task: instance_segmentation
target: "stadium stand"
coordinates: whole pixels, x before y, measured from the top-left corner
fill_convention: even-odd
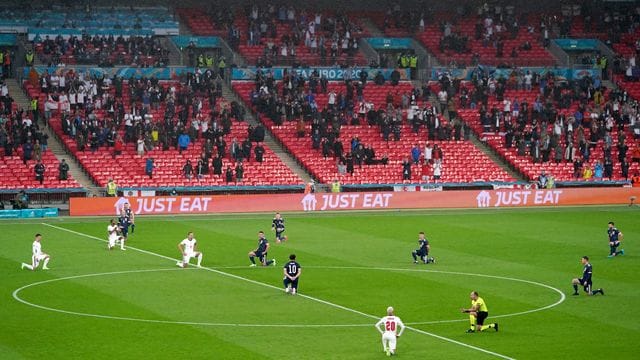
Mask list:
[[[331,127],[322,124],[324,116],[318,116],[316,120],[303,123],[293,121],[281,122],[265,112],[271,99],[262,87],[260,95],[255,92],[256,84],[249,82],[235,82],[233,86],[243,99],[262,112],[262,119],[289,151],[316,177],[322,182],[329,182],[336,178],[345,184],[366,184],[427,183],[422,178],[424,172],[433,183],[435,166],[439,167],[442,174],[438,182],[455,183],[481,181],[514,181],[512,177],[494,163],[471,143],[463,140],[461,134],[456,141],[455,128],[440,116],[434,117],[428,132],[421,123],[415,133],[412,126],[404,124],[409,111],[400,105],[408,102],[414,92],[411,82],[402,82],[398,86],[386,85],[374,85],[371,81],[362,90],[362,102],[347,100],[343,110],[335,114],[344,118],[334,120]],[[312,113],[306,113],[304,109],[316,108],[324,114],[334,101],[329,99],[336,96],[336,108],[342,99],[349,99],[351,90],[343,82],[328,82],[327,92],[314,94],[305,87],[306,101],[292,101],[280,82],[278,93],[289,99],[286,103],[276,99],[279,106],[289,115],[289,109],[301,108],[298,116],[288,116],[290,121],[302,117],[313,118]],[[441,149],[439,162],[436,155],[423,171],[424,157],[418,159],[417,163],[410,159],[412,147],[417,144],[422,153],[427,142]],[[360,117],[360,106],[367,106],[373,113],[390,114],[386,124],[383,120],[373,120],[371,125],[353,124],[352,116]],[[402,164],[405,160],[414,163],[410,176],[404,177]],[[323,127],[321,145],[317,147],[318,139],[313,139],[314,129]],[[340,142],[345,151],[335,150],[335,142]],[[372,159],[366,157],[370,147],[376,155]],[[368,122],[363,112],[359,122]],[[332,135],[336,127],[339,127],[339,136]],[[343,165],[347,167],[346,172],[338,169]],[[422,103],[415,97],[415,105]],[[388,129],[385,141],[384,128]],[[324,150],[324,146],[330,147],[329,151]],[[431,106],[424,101],[425,108]],[[359,150],[357,144],[363,145]]]
[[[241,157],[232,157],[229,148],[233,139],[237,137],[239,146],[249,135],[249,125],[239,121],[242,115],[238,107],[220,98],[220,93],[216,90],[213,72],[193,74],[187,81],[190,86],[174,81],[161,83],[152,79],[138,79],[134,84],[117,79],[112,83],[109,78],[98,87],[96,79],[83,79],[81,74],[71,71],[61,74],[68,78],[67,84],[76,84],[79,88],[60,89],[46,93],[41,88],[28,81],[23,84],[30,96],[40,98],[44,112],[50,115],[50,125],[99,186],[104,186],[111,177],[121,186],[168,187],[235,185],[264,186],[301,184],[301,180],[278,158],[268,146],[264,146],[264,161],[256,162],[254,152],[257,141],[251,141],[250,160],[242,161]],[[223,175],[212,175],[212,160],[218,152],[225,152],[222,161],[224,171],[229,165],[233,170],[233,181],[227,181]],[[216,141],[206,158],[208,172],[200,174],[197,165],[199,159],[204,153],[205,137]],[[154,158],[153,179],[145,174],[145,165],[148,158]],[[178,149],[178,137],[183,134],[189,138],[189,145],[182,151]],[[78,103],[78,94],[84,87],[97,91],[94,97],[89,89],[82,104]],[[189,159],[193,164],[190,179],[186,178],[183,167]],[[38,83],[47,82],[50,90],[50,75],[42,74]],[[208,88],[196,87],[196,75]],[[243,166],[242,176],[237,175],[237,167],[241,162]],[[119,154],[113,153],[122,146]]]

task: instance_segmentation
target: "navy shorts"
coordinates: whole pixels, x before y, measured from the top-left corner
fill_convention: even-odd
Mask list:
[[[294,279],[296,280],[291,280],[287,277],[285,277],[283,281],[284,285],[285,288],[291,285],[292,288],[297,289],[298,285],[298,282],[299,278]]]

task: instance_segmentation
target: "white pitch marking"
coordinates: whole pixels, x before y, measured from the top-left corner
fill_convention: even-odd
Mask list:
[[[409,330],[461,346],[500,358],[510,360],[514,360],[514,358],[472,345],[432,333],[408,326],[407,327]],[[302,294],[298,294],[298,296],[333,307],[364,316],[371,319],[378,319],[379,317],[337,304],[317,298]],[[217,274],[258,285],[282,291],[281,288],[268,284],[221,271],[205,267],[201,267],[201,269],[213,272]],[[45,223],[42,223],[42,225],[75,234],[81,236],[98,240],[106,243],[106,240],[90,235],[68,229]],[[129,249],[141,252],[150,255],[155,256],[173,261],[176,261],[176,259],[141,249],[130,246],[127,247]]]

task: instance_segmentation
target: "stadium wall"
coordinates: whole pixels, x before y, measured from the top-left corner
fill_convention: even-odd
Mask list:
[[[70,216],[113,216],[118,215],[125,203],[129,202],[136,214],[149,215],[228,213],[291,211],[301,211],[310,212],[344,210],[410,209],[455,208],[483,208],[594,205],[624,205],[629,203],[640,195],[640,188],[630,188],[562,189],[536,190],[530,189],[513,189],[466,191],[426,192],[371,192],[347,193],[272,194],[146,197],[70,198]]]

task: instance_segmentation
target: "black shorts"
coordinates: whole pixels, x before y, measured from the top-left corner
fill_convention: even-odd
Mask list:
[[[286,276],[283,280],[283,282],[286,289],[290,284],[292,288],[297,289],[298,287],[298,282],[299,278],[294,279],[296,280],[291,280],[287,277]]]
[[[477,313],[476,320],[476,324],[479,325],[484,325],[484,321],[488,316],[488,312],[480,311],[478,312]]]
[[[276,229],[276,238],[278,239],[282,239],[283,237],[284,229],[280,230]]]
[[[582,278],[579,278],[578,280],[583,287],[585,292],[589,292],[591,291],[592,283],[591,281],[586,282],[586,285],[585,282]]]
[[[617,241],[610,241],[610,245],[612,243],[614,244],[609,246],[619,247],[618,246],[620,245],[620,241],[616,240]]]
[[[416,255],[420,256],[421,257],[427,256],[428,255],[428,251],[425,250],[427,249],[416,249],[415,251]]]
[[[258,257],[260,261],[260,262],[264,263],[264,261],[267,255],[267,253],[257,252],[255,252],[257,258]]]

